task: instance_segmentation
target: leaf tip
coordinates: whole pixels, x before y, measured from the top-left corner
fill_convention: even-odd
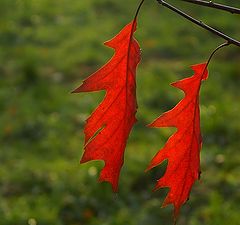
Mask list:
[[[113,38],[108,41],[104,42],[104,45],[114,49],[116,48],[116,44],[118,44],[121,39],[127,35],[128,35],[129,40],[131,39],[131,35],[133,35],[133,34],[136,30],[137,25],[137,21],[135,20],[134,20],[128,24]]]
[[[153,122],[151,123],[146,125],[146,127],[150,128],[154,127]]]
[[[202,78],[202,80],[206,80],[208,77],[208,75],[207,62],[203,62],[205,63],[196,64],[191,66],[192,70],[196,73],[195,74],[199,76],[199,74]]]
[[[103,183],[101,182],[106,182],[110,184],[111,186],[112,192],[114,193],[118,193],[118,184],[109,179],[108,179],[102,175],[102,172],[98,180],[98,182]]]
[[[78,92],[76,90],[72,90],[70,93],[73,94]]]
[[[89,160],[83,155],[81,159],[80,160],[80,164],[82,164],[88,162]]]
[[[148,165],[146,169],[144,171],[145,173],[152,169],[151,163],[150,165]]]
[[[82,91],[81,88],[81,86],[78,87],[71,91],[71,93],[78,93]]]
[[[180,208],[182,206],[178,206],[174,205],[173,221],[173,224],[176,225],[177,224],[178,216],[179,218]]]

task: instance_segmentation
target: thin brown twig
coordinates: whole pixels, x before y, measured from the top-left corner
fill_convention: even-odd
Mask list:
[[[172,11],[173,11],[190,21],[197,25],[214,34],[218,36],[223,38],[225,40],[230,44],[236,45],[236,46],[240,47],[240,41],[237,40],[223,33],[208,25],[192,17],[186,13],[172,5],[163,0],[157,0],[157,2],[165,7],[166,7]]]
[[[197,0],[182,0],[182,1],[191,3],[199,5],[208,7],[229,12],[233,14],[240,14],[240,9],[238,8],[226,5],[217,3],[212,2],[214,1]]]

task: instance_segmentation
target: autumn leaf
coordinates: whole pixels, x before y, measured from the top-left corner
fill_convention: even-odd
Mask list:
[[[200,127],[199,93],[201,85],[201,81],[207,79],[208,73],[206,68],[207,64],[205,63],[192,66],[194,72],[193,76],[174,83],[171,85],[184,91],[185,97],[171,110],[163,114],[148,126],[153,127],[176,127],[177,131],[170,137],[164,147],[155,155],[147,169],[147,171],[160,164],[165,160],[169,160],[166,171],[163,177],[158,180],[154,190],[156,190],[160,188],[169,187],[169,191],[167,196],[164,201],[163,206],[170,204],[174,204],[174,218],[176,219],[179,213],[181,207],[187,200],[194,182],[200,177],[200,152],[202,141]]]
[[[136,82],[135,78],[136,74],[136,68],[140,60],[140,50],[139,45],[133,36],[133,35],[136,30],[136,19],[135,19],[123,28],[114,38],[109,41],[105,42],[105,45],[114,49],[115,53],[111,60],[108,62],[101,68],[86,79],[81,86],[72,91],[75,93],[84,92],[90,92],[103,90],[107,91],[104,99],[87,120],[84,130],[85,136],[85,150],[80,163],[84,163],[91,160],[103,160],[105,163],[104,167],[101,172],[99,180],[102,181],[106,181],[110,183],[114,192],[118,191],[118,183],[120,171],[124,160],[124,152],[129,134],[136,120],[135,116],[137,108],[136,95]]]

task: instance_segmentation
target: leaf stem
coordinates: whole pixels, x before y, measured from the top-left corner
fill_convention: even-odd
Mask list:
[[[197,25],[214,34],[220,37],[221,37],[226,40],[229,44],[233,44],[239,47],[240,47],[240,41],[236,40],[233,38],[223,33],[208,25],[192,17],[186,13],[172,5],[163,0],[157,0],[157,2],[165,7],[166,7],[172,11],[173,11],[190,21]]]
[[[230,43],[228,42],[226,42],[220,45],[215,49],[213,51],[209,57],[207,62],[206,67],[207,68],[212,58],[217,51],[226,46],[230,45]]]
[[[204,75],[212,58],[215,54],[216,52],[222,48],[230,45],[230,43],[228,42],[224,42],[224,43],[220,45],[214,49],[209,57],[205,67],[203,71],[202,76]]]
[[[142,0],[138,6],[138,7],[135,14],[134,20],[136,20],[136,19],[143,4],[145,0]]]
[[[212,8],[229,12],[233,14],[240,14],[240,9],[238,8],[217,3],[212,2],[214,1],[197,0],[183,0],[181,1],[188,2],[194,4],[200,5],[202,6],[206,6]]]

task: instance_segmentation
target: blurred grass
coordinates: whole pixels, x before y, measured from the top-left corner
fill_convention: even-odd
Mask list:
[[[79,160],[82,153],[84,121],[102,99],[103,93],[70,95],[70,91],[111,57],[112,51],[100,44],[111,38],[127,23],[132,19],[138,1],[132,0],[127,2],[107,0],[70,1],[64,0],[0,0],[0,133],[0,225],[7,225],[122,225],[171,224],[171,207],[159,209],[167,190],[151,193],[155,182],[164,172],[164,164],[148,173],[143,172],[151,158],[174,130],[170,129],[149,129],[144,126],[161,113],[175,105],[183,95],[176,89],[172,88],[167,84],[192,74],[189,65],[206,61],[210,52],[223,41],[163,8],[154,1],[146,1],[139,17],[137,36],[142,48],[142,62],[139,67],[137,76],[139,109],[137,116],[139,121],[133,129],[126,149],[125,162],[120,179],[120,191],[118,195],[112,194],[109,184],[97,184],[97,178],[103,162],[92,162],[79,166]],[[179,224],[192,225],[209,225],[230,224],[239,225],[240,199],[240,158],[239,152],[240,116],[239,96],[240,76],[240,53],[237,47],[231,46],[216,54],[209,68],[211,77],[203,84],[201,99],[201,123],[204,142],[201,154],[202,178],[193,188],[189,202],[182,209]],[[224,31],[239,40],[240,35],[239,16],[191,5],[172,0],[192,15]],[[239,1],[218,1],[234,5],[240,7]]]

